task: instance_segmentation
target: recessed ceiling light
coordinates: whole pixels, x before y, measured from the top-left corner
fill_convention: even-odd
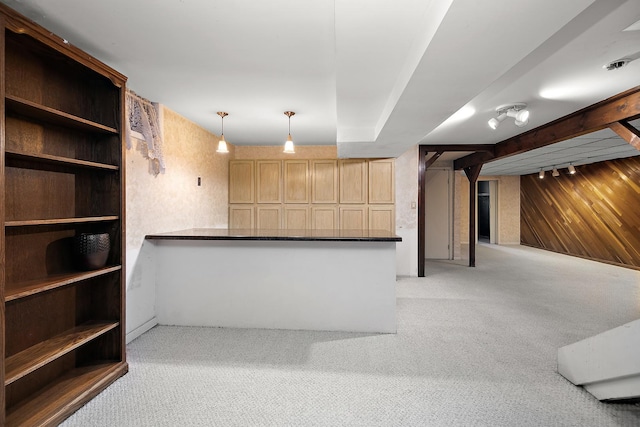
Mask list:
[[[610,62],[602,67],[608,71],[611,71],[619,69],[627,65],[631,62],[631,58],[630,58],[624,57],[626,58],[621,58]]]

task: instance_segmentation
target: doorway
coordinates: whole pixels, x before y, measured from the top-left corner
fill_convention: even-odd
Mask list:
[[[496,241],[497,231],[497,181],[478,181],[477,198],[477,238],[479,242],[490,243],[494,244],[498,242]]]
[[[452,259],[452,190],[451,185],[452,179],[451,175],[452,173],[451,169],[428,168],[425,173],[425,245],[424,247],[425,259]]]

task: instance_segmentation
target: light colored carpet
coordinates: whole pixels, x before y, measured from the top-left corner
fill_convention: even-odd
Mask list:
[[[557,348],[640,317],[640,272],[519,246],[479,245],[475,270],[454,262],[428,262],[426,278],[399,278],[397,284],[398,334],[383,335],[350,333],[174,327],[158,326],[131,343],[128,348],[130,372],[69,418],[63,426],[508,426],[640,426],[640,406],[636,404],[604,404],[555,373]]]

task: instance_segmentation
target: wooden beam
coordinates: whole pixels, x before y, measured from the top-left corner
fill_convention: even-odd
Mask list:
[[[423,146],[419,146],[419,154],[418,158],[419,162],[418,169],[418,252],[418,277],[425,277],[425,247],[426,229],[425,225],[426,217],[426,204],[425,196],[426,174],[427,164],[426,157],[428,153],[427,149]]]
[[[482,164],[479,165],[471,166],[464,169],[466,175],[469,181],[469,193],[470,197],[469,202],[469,267],[475,267],[475,254],[476,232],[476,200],[477,198],[476,183],[482,167]]]
[[[619,121],[609,125],[609,128],[619,135],[622,138],[635,148],[640,151],[640,131],[627,122],[625,121]]]
[[[454,161],[454,169],[458,170],[522,153],[609,127],[614,123],[640,117],[640,86],[627,91],[532,130],[495,144],[494,156],[484,152],[474,153]]]
[[[425,164],[425,170],[427,169],[437,161],[439,157],[444,153],[442,152],[436,152]],[[426,160],[426,155],[429,153],[425,153],[425,158]]]

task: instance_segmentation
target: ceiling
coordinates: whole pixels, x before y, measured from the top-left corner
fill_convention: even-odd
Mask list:
[[[492,0],[231,0],[133,0],[86,1],[80,0],[0,0],[129,77],[129,87],[145,98],[161,103],[212,132],[220,133],[220,119],[215,112],[226,110],[225,137],[235,145],[283,145],[287,132],[286,110],[292,110],[291,131],[296,145],[337,145],[339,157],[397,157],[416,144],[493,144],[544,124],[640,84],[640,1],[636,0],[522,0],[511,2]],[[523,174],[556,165],[602,160],[601,154],[624,156],[640,154],[610,131],[606,130],[483,166],[483,174]],[[509,119],[494,131],[486,124],[500,104],[527,102],[532,114],[528,125],[519,129]],[[605,63],[624,57],[634,60],[615,72],[602,69]]]

